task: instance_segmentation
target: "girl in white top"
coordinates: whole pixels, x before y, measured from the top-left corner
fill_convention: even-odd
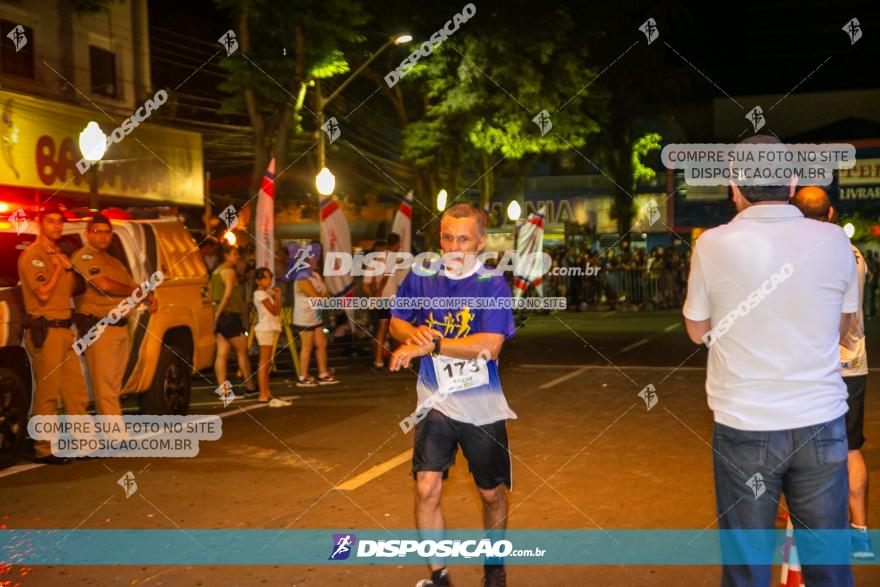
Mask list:
[[[340,382],[329,372],[327,364],[327,339],[323,329],[323,323],[316,309],[310,305],[309,298],[328,298],[330,294],[317,270],[318,260],[317,256],[310,257],[311,271],[309,276],[295,281],[294,288],[294,327],[301,340],[300,362],[302,373],[297,380],[297,387],[311,387],[317,385],[336,384]],[[314,347],[318,366],[318,379],[309,376],[308,371],[313,347]]]
[[[256,270],[255,279],[257,287],[253,295],[253,302],[257,310],[258,320],[254,330],[259,348],[258,378],[260,395],[258,401],[268,403],[269,407],[283,407],[292,405],[290,401],[280,399],[271,394],[269,386],[269,368],[276,339],[281,330],[279,316],[281,307],[280,298],[280,290],[276,288],[270,288],[272,283],[272,273],[268,268],[262,267]]]

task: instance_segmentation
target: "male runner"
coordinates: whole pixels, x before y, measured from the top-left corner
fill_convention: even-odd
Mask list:
[[[852,556],[858,559],[872,559],[876,556],[872,549],[867,527],[868,472],[861,448],[866,440],[863,433],[865,392],[868,373],[867,356],[865,342],[863,304],[867,270],[866,261],[857,247],[851,244],[855,258],[858,276],[859,306],[855,320],[850,320],[846,334],[840,339],[840,372],[847,389],[848,410],[846,416],[848,448],[849,508],[850,513]],[[809,186],[798,190],[791,202],[808,218],[825,222],[834,222],[835,211],[826,192],[818,186]]]
[[[413,359],[420,358],[417,392],[420,406],[434,405],[415,428],[412,472],[416,482],[416,519],[418,527],[434,536],[445,528],[440,502],[442,487],[460,444],[482,500],[484,528],[502,532],[506,528],[507,500],[503,485],[512,486],[511,466],[505,420],[517,418],[506,402],[498,377],[497,359],[504,341],[515,333],[511,309],[452,307],[439,303],[444,298],[511,299],[511,291],[502,276],[485,274],[476,257],[486,244],[486,215],[469,204],[458,204],[447,209],[441,218],[440,233],[443,262],[439,271],[426,275],[424,270],[411,270],[398,290],[390,327],[392,336],[403,344],[393,353],[389,369],[395,371],[408,366]],[[504,564],[486,560],[483,585],[493,587],[503,587],[507,584]],[[426,587],[451,585],[446,568],[440,560],[431,560],[431,579],[421,581],[418,586]],[[432,308],[407,308],[406,298],[429,298],[437,302]]]

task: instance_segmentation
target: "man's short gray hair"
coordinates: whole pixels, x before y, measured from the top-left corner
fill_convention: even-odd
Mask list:
[[[443,212],[443,216],[448,216],[452,218],[464,218],[471,217],[477,219],[479,234],[484,237],[487,232],[487,217],[485,212],[477,208],[473,205],[469,203],[460,203],[450,207]]]

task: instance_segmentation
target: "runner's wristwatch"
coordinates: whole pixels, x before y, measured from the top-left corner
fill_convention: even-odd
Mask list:
[[[440,353],[440,346],[442,337],[436,336],[432,339],[434,346],[431,352],[431,356],[438,356]]]

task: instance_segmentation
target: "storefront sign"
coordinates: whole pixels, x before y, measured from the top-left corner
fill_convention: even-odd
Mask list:
[[[89,178],[79,173],[75,164],[81,157],[77,138],[89,121],[96,121],[106,133],[113,131],[126,117],[121,115],[111,118],[101,111],[9,92],[0,92],[0,107],[2,114],[0,125],[0,184],[52,191],[89,193]],[[203,205],[203,173],[201,134],[152,124],[141,124],[126,141],[112,145],[99,165],[94,165],[89,173],[97,171],[99,195],[183,205]]]

